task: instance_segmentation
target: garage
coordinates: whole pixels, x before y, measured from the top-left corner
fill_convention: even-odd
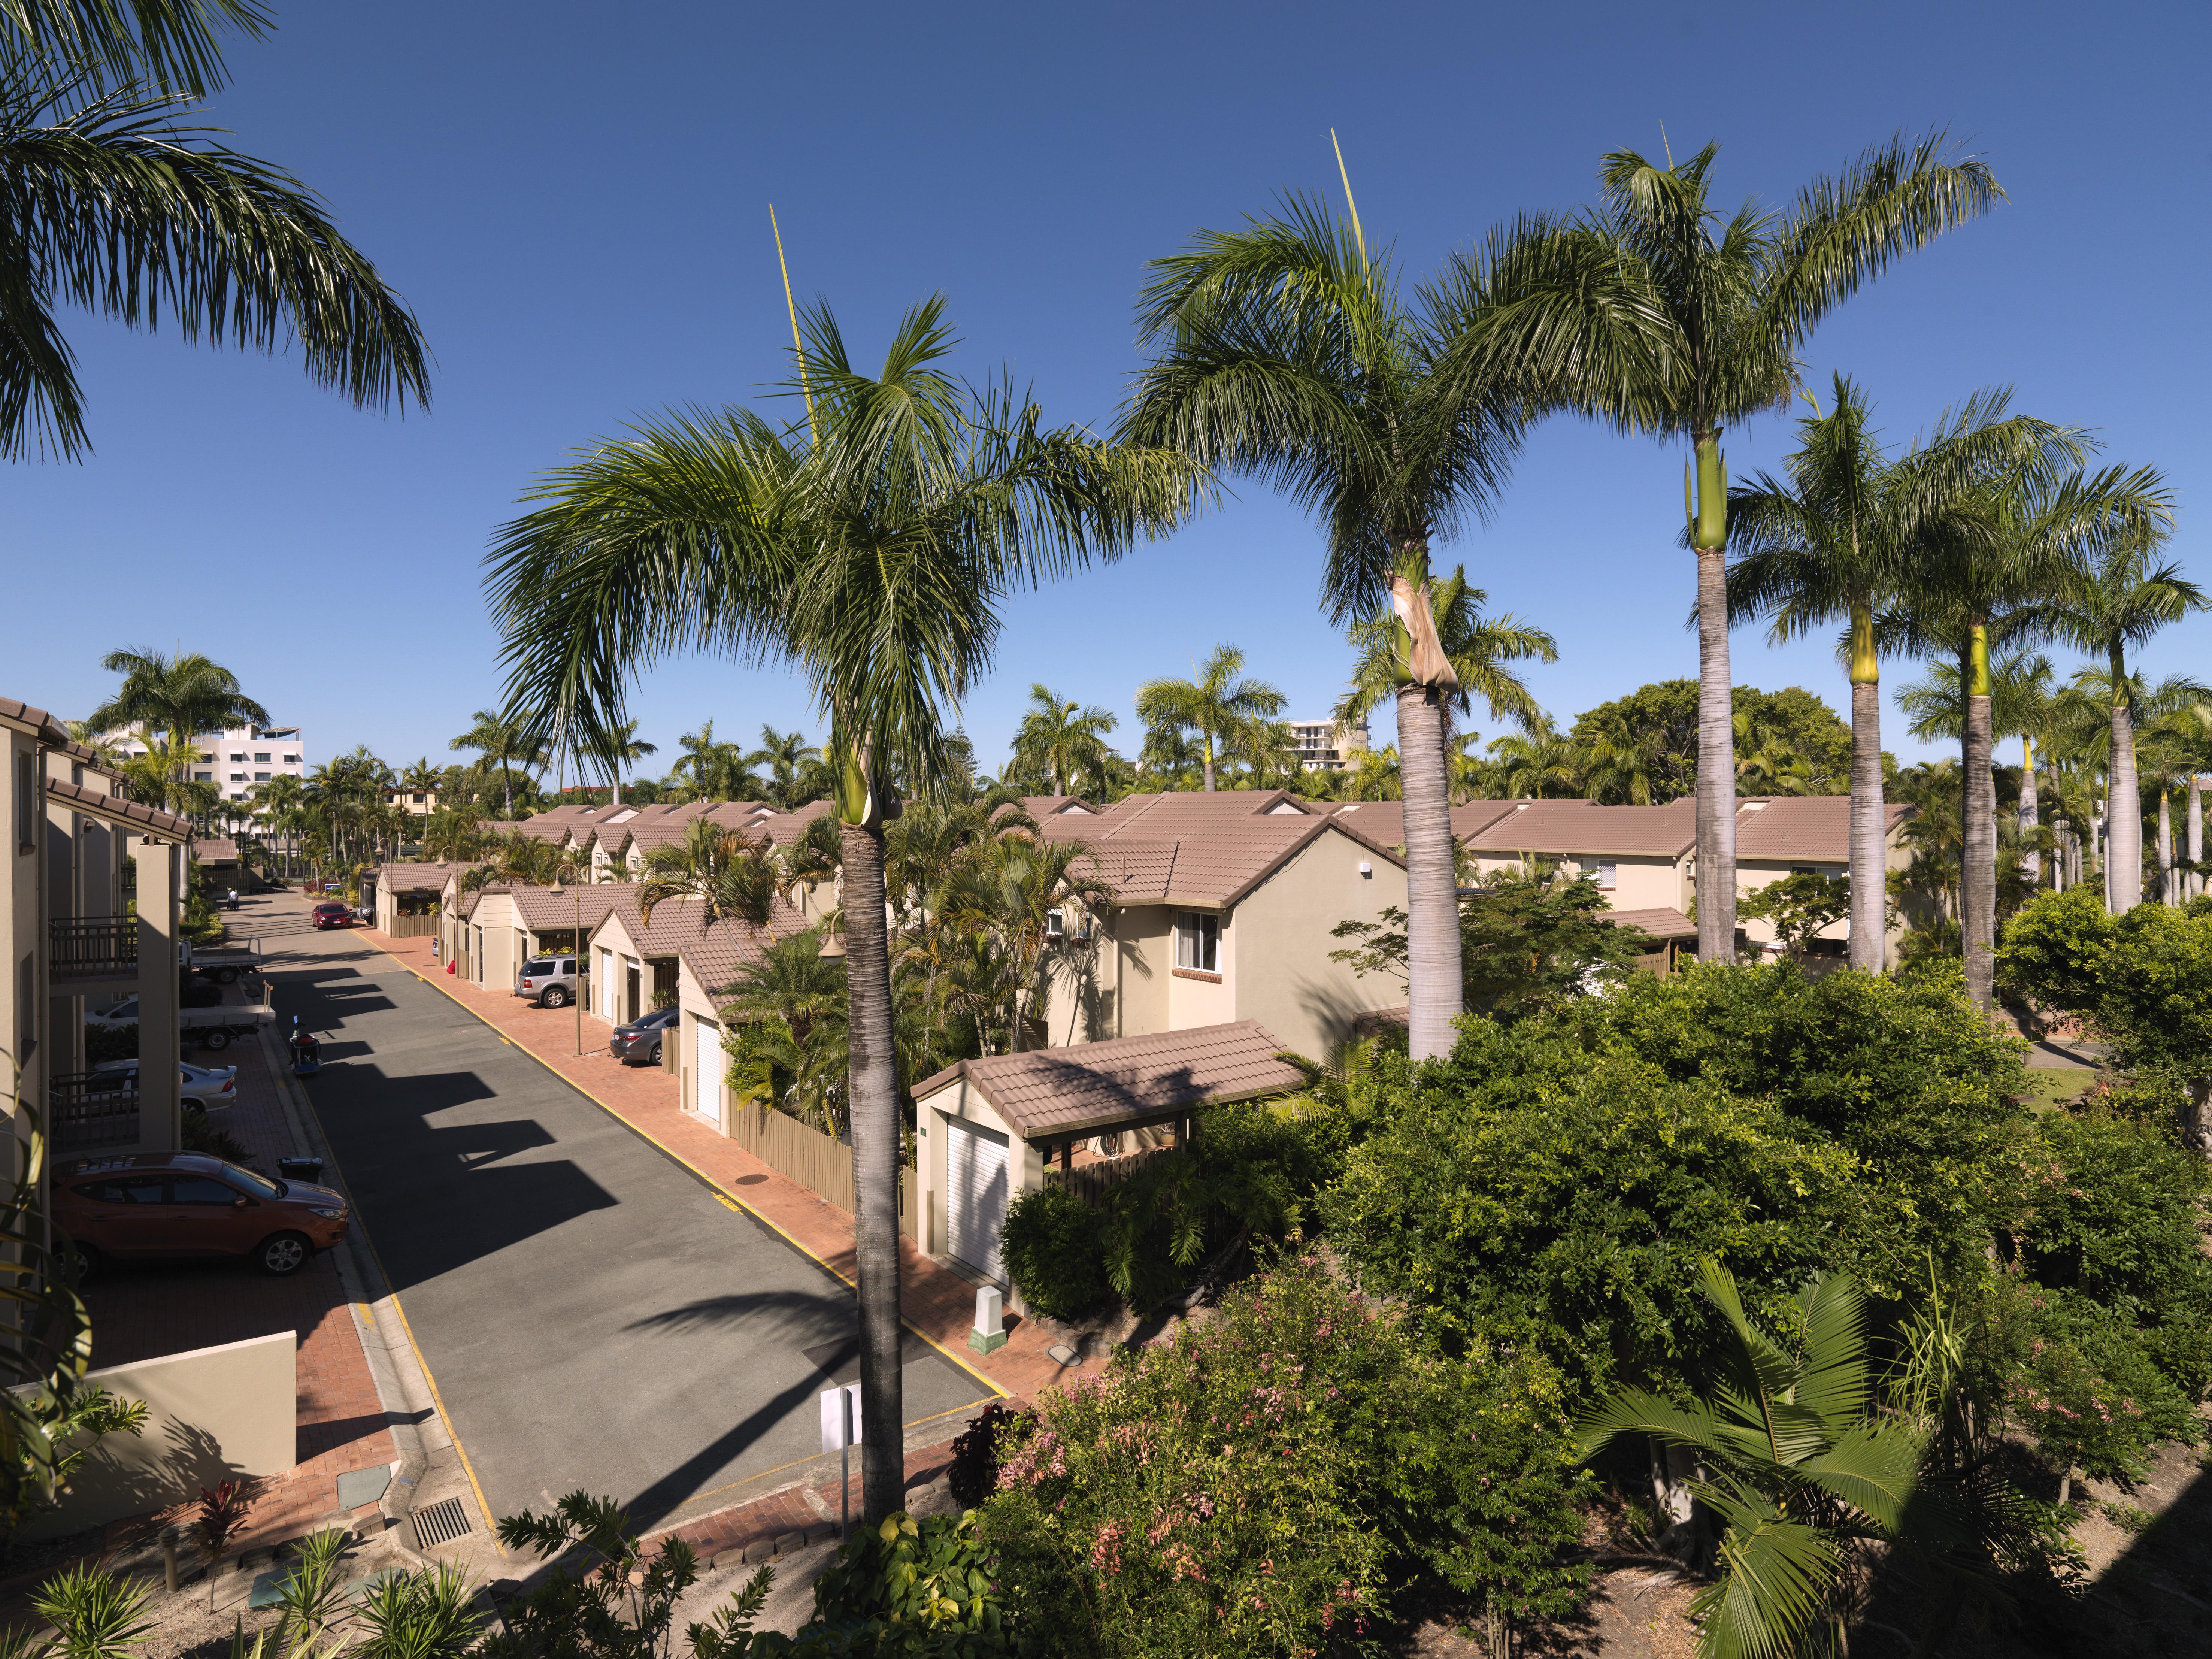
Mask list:
[[[714,1022],[696,1018],[692,1024],[695,1036],[692,1073],[693,1107],[696,1113],[719,1127],[723,1127],[723,1068],[720,1026]]]
[[[1000,1232],[1010,1204],[1007,1138],[963,1121],[947,1118],[945,1127],[948,1253],[964,1264],[1002,1281],[1006,1276],[1000,1249]]]

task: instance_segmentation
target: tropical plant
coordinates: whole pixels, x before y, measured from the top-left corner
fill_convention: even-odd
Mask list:
[[[544,765],[548,750],[544,737],[530,732],[520,719],[493,709],[479,709],[471,717],[471,727],[451,740],[449,747],[455,751],[476,750],[480,757],[474,771],[483,778],[497,772],[504,792],[505,817],[514,819],[514,773],[519,768],[526,771]]]
[[[1217,789],[1218,766],[1226,751],[1248,746],[1253,727],[1280,714],[1288,700],[1278,689],[1264,682],[1241,678],[1246,654],[1234,645],[1218,645],[1190,679],[1156,678],[1139,686],[1136,706],[1138,715],[1151,731],[1194,734],[1198,739],[1198,758],[1206,793]]]
[[[1430,604],[1438,641],[1454,671],[1457,685],[1446,696],[1447,708],[1463,720],[1472,713],[1474,696],[1481,696],[1494,720],[1511,720],[1529,732],[1547,718],[1523,680],[1503,665],[1521,660],[1557,661],[1557,644],[1553,635],[1512,616],[1485,617],[1487,592],[1468,583],[1462,564],[1430,586]],[[1398,624],[1390,620],[1355,620],[1348,632],[1357,654],[1351,688],[1335,706],[1334,717],[1340,725],[1364,724],[1375,708],[1395,697]]]
[[[158,1627],[147,1607],[153,1592],[149,1583],[120,1578],[100,1562],[88,1558],[76,1561],[42,1583],[31,1600],[32,1609],[53,1626],[58,1637],[48,1650],[66,1659],[125,1659]]]
[[[871,1422],[902,1422],[896,1212],[900,1134],[883,826],[901,810],[891,777],[927,796],[951,768],[946,715],[988,664],[1006,593],[1170,526],[1188,507],[1197,477],[1187,463],[1042,426],[1034,405],[1006,380],[963,386],[940,367],[953,343],[941,296],[917,307],[901,321],[878,376],[854,368],[830,312],[811,308],[796,355],[805,422],[781,432],[747,410],[670,416],[594,449],[532,489],[536,509],[507,526],[490,557],[492,599],[514,696],[532,698],[547,720],[564,707],[617,707],[629,679],[663,652],[704,646],[794,665],[829,718],[836,816],[841,831],[863,1400]],[[862,1455],[866,1514],[877,1522],[901,1506],[903,1456],[890,1441],[871,1441]]]
[[[627,766],[657,752],[657,745],[636,738],[640,721],[631,718],[619,725],[599,727],[587,734],[583,741],[583,754],[605,764],[610,782],[611,804],[622,804],[622,772]]]
[[[1571,743],[1557,732],[1548,717],[1539,714],[1525,732],[1504,733],[1486,745],[1492,763],[1492,775],[1506,799],[1540,799],[1571,796],[1581,779],[1581,757]]]
[[[359,1601],[360,1640],[350,1650],[363,1659],[458,1659],[477,1650],[477,1643],[488,1619],[477,1606],[477,1586],[459,1566],[441,1562],[434,1567],[407,1573],[379,1575]]]
[[[1139,378],[1121,429],[1138,441],[1175,447],[1215,472],[1244,472],[1285,490],[1327,525],[1322,604],[1334,623],[1396,617],[1395,687],[1414,969],[1409,992],[1410,1043],[1417,1059],[1448,1049],[1460,994],[1455,842],[1450,831],[1445,703],[1455,695],[1457,672],[1438,638],[1430,590],[1431,540],[1448,538],[1496,497],[1519,430],[1508,386],[1478,375],[1439,376],[1436,368],[1451,331],[1428,302],[1407,303],[1388,258],[1370,254],[1346,180],[1347,224],[1304,196],[1285,199],[1275,218],[1249,219],[1243,230],[1201,232],[1191,251],[1158,261],[1139,302],[1139,328],[1154,357]]]
[[[783,811],[792,811],[808,801],[823,797],[831,787],[821,751],[806,742],[802,732],[779,732],[765,723],[761,732],[762,747],[745,756],[743,763],[747,769],[766,767],[769,771],[767,788],[769,798]]]
[[[1054,794],[1078,793],[1086,783],[1096,793],[1105,784],[1107,756],[1111,752],[1103,738],[1119,723],[1114,713],[1099,706],[1082,706],[1037,684],[1032,685],[1029,708],[1017,730],[1013,745],[1014,760],[1047,774]]]
[[[1097,872],[1081,842],[1046,841],[1032,836],[1006,834],[976,844],[972,857],[953,873],[942,892],[940,905],[945,919],[957,927],[988,927],[1003,945],[1022,1006],[1007,1009],[1015,1051],[1022,1049],[1024,1026],[1043,1023],[1052,965],[1078,946],[1077,917],[1100,914],[1111,906],[1115,889]]]
[[[1825,876],[1811,871],[1796,871],[1741,896],[1738,915],[1746,920],[1771,921],[1778,943],[1790,959],[1801,963],[1808,957],[1809,943],[1826,927],[1851,914],[1853,885],[1849,878]]]
[[[680,842],[653,848],[644,858],[637,899],[642,920],[649,926],[653,910],[674,897],[701,900],[700,922],[702,929],[722,921],[739,921],[766,930],[774,918],[780,873],[772,841],[700,817],[689,823]]]
[[[2178,562],[2153,563],[2166,537],[2171,516],[2148,515],[2150,521],[2081,550],[2045,611],[2052,632],[2075,647],[2105,660],[2109,701],[2110,734],[2112,907],[2122,913],[2142,902],[2142,822],[2134,727],[2128,692],[2133,682],[2126,662],[2130,650],[2138,650],[2160,630],[2212,604],[2197,586],[2183,578]],[[2132,480],[2146,503],[2165,500],[2163,480],[2146,470]]]
[[[365,256],[343,239],[317,199],[285,171],[210,142],[216,130],[188,123],[188,103],[223,82],[219,32],[230,27],[258,37],[268,17],[247,0],[132,0],[130,4],[21,0],[0,21],[7,67],[0,76],[0,167],[14,186],[13,231],[0,270],[10,301],[9,367],[0,377],[0,453],[19,459],[33,447],[75,459],[89,447],[75,361],[54,314],[58,304],[76,304],[149,331],[167,323],[184,337],[275,353],[296,339],[309,377],[365,407],[428,401],[427,355],[414,319]]]
[[[1603,158],[1599,204],[1565,219],[1535,216],[1494,231],[1480,251],[1455,258],[1439,299],[1454,337],[1437,371],[1446,385],[1517,384],[1530,407],[1569,410],[1627,431],[1690,444],[1685,473],[1686,541],[1695,555],[1699,650],[1697,848],[1701,890],[1698,953],[1707,963],[1733,960],[1736,884],[1725,561],[1729,518],[1723,428],[1786,405],[1798,381],[1797,352],[1825,316],[1899,256],[1984,211],[1999,192],[1988,167],[1977,159],[1947,160],[1942,136],[1870,149],[1835,177],[1815,179],[1779,215],[1749,202],[1725,220],[1710,196],[1717,144],[1662,167],[1626,149]]]
[[[158,737],[167,739],[161,763],[165,774],[183,781],[197,757],[196,738],[238,724],[266,725],[270,718],[264,708],[246,696],[235,675],[198,652],[167,656],[148,647],[112,651],[101,659],[103,668],[125,677],[115,694],[91,714],[85,724],[105,733],[136,726],[151,752]],[[0,398],[0,422],[7,419],[4,398]]]

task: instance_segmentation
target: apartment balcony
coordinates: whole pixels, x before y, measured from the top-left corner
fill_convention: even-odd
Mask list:
[[[53,1079],[49,1091],[51,1121],[49,1127],[57,1156],[71,1156],[103,1148],[135,1146],[140,1139],[140,1101],[136,1072],[67,1074]]]
[[[138,922],[135,915],[57,919],[50,923],[50,979],[55,984],[136,979],[138,970]]]

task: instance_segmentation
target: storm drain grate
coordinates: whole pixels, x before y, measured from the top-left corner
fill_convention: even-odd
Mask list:
[[[471,1522],[460,1498],[449,1498],[432,1504],[413,1516],[417,1547],[426,1549],[455,1541],[471,1532]]]

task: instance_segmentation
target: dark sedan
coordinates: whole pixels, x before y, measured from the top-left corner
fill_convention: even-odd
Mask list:
[[[653,1012],[631,1023],[617,1027],[611,1036],[610,1053],[629,1064],[653,1065],[660,1064],[664,1035],[677,1026],[681,1013],[677,1007]]]

